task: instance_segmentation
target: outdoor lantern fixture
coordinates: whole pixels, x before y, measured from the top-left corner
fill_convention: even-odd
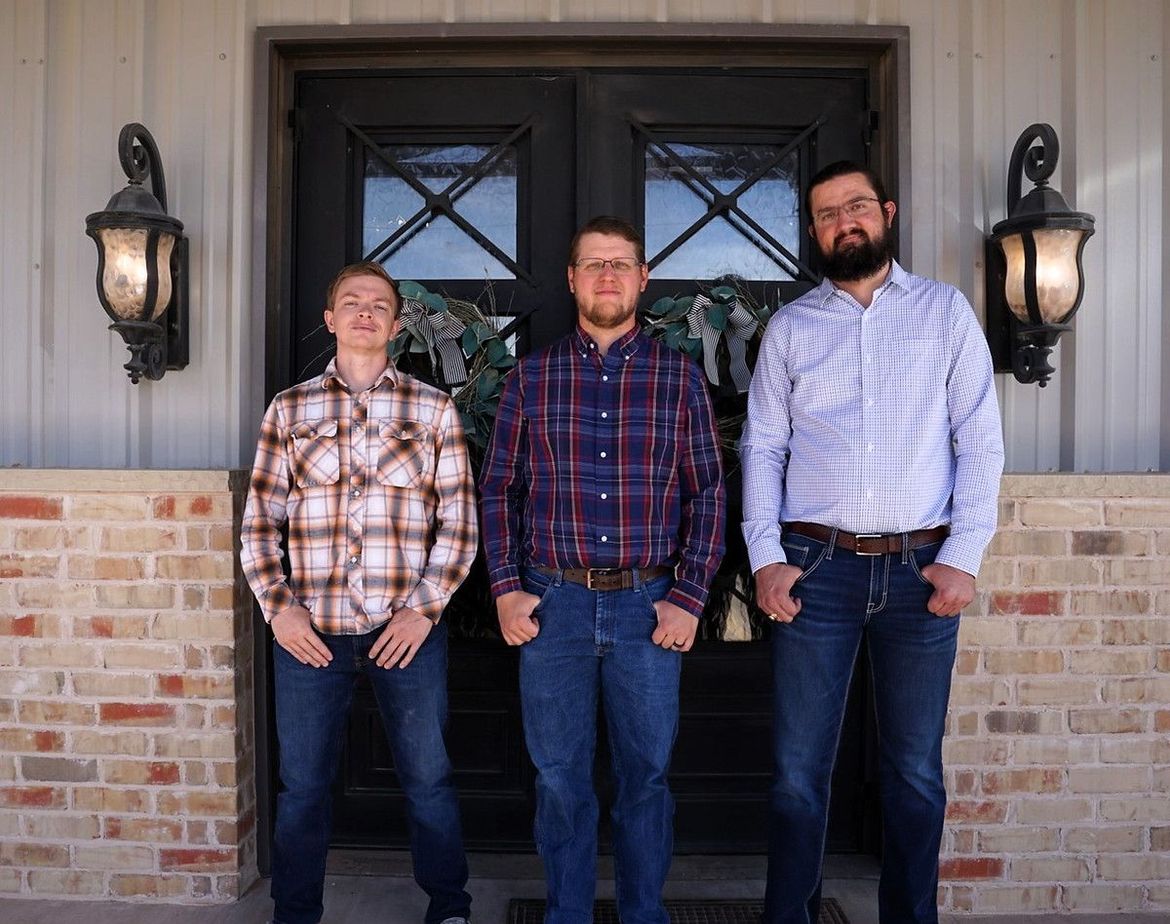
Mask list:
[[[129,123],[122,128],[118,142],[119,159],[130,183],[110,199],[104,210],[86,216],[86,233],[94,239],[98,250],[97,285],[99,300],[132,354],[124,367],[135,385],[143,376],[151,380],[161,379],[167,369],[177,370],[188,366],[189,340],[187,284],[188,274],[188,249],[181,222],[167,214],[165,178],[158,151],[151,133],[140,123]],[[153,194],[142,187],[145,178],[149,177]]]
[[[1007,218],[997,223],[985,245],[987,274],[986,281],[987,332],[996,371],[1011,371],[1019,382],[1045,385],[1055,370],[1049,363],[1049,354],[1062,333],[1072,328],[1070,322],[1082,300],[1084,284],[1081,256],[1085,242],[1094,230],[1094,216],[1071,210],[1059,192],[1048,187],[1048,178],[1054,173],[1059,155],[1059,141],[1051,125],[1040,123],[1029,126],[1016,141],[1008,169]],[[1021,182],[1024,171],[1036,186],[1021,199]]]

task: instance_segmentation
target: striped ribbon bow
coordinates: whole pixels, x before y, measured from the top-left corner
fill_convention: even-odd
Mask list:
[[[434,365],[436,350],[440,358],[444,383],[448,385],[456,385],[467,381],[466,361],[460,341],[466,326],[446,310],[428,310],[428,304],[418,299],[407,297],[403,299],[400,315],[402,325],[408,328],[425,346]]]
[[[729,371],[738,393],[747,391],[751,376],[746,359],[746,345],[758,327],[758,321],[752,313],[742,305],[733,290],[721,287],[711,291],[714,299],[706,294],[697,295],[687,312],[688,337],[702,339],[704,369],[709,381],[716,386],[720,385],[717,348],[721,336],[726,336],[729,358]],[[722,318],[722,324],[712,323],[711,309],[717,309]]]

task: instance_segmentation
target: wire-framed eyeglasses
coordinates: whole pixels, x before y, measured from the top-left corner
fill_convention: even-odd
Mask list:
[[[840,206],[822,209],[815,213],[813,217],[814,224],[821,227],[829,226],[837,222],[841,214],[856,219],[872,213],[874,205],[880,205],[880,200],[875,197],[858,197]]]
[[[615,258],[611,259],[589,258],[583,258],[576,261],[573,265],[576,271],[584,275],[598,275],[602,273],[606,265],[610,266],[616,275],[624,275],[632,273],[642,266],[642,262],[632,258]]]

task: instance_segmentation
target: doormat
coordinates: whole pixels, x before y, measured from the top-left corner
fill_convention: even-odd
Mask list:
[[[763,909],[763,900],[666,900],[664,904],[672,924],[759,924]],[[546,903],[542,900],[511,899],[508,907],[507,924],[543,924]],[[818,924],[850,924],[837,901],[831,898],[822,899]],[[614,900],[597,900],[594,905],[593,924],[620,924]]]

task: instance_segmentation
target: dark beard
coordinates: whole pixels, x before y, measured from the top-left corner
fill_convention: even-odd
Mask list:
[[[864,239],[856,242],[851,241],[847,246],[836,246],[834,252],[828,254],[818,246],[824,275],[831,280],[839,282],[856,282],[869,277],[883,269],[893,256],[893,236],[890,229],[886,229],[877,241],[863,235]]]

